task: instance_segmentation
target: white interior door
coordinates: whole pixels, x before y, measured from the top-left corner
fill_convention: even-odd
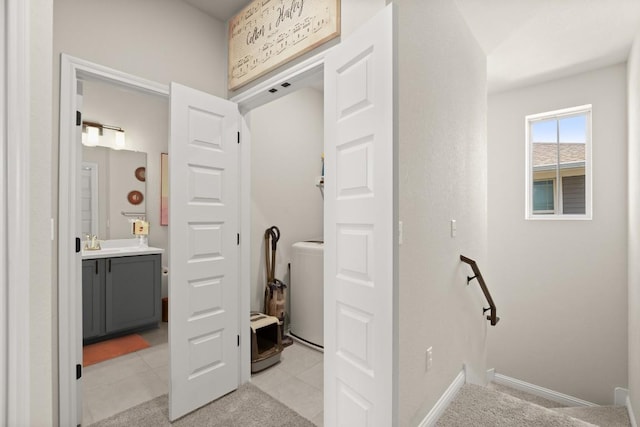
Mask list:
[[[237,136],[239,116],[236,104],[172,82],[169,154],[169,181],[170,185],[169,222],[170,232],[169,236],[170,270],[169,297],[170,386],[169,397],[169,418],[174,420],[237,388],[238,384],[238,248],[237,243],[238,221],[238,157]]]
[[[326,57],[324,74],[325,100],[325,236],[325,387],[324,391],[325,423],[330,426],[393,426],[395,421],[394,396],[393,317],[396,253],[395,222],[395,192],[393,109],[393,64],[392,9],[391,4],[331,51]]]

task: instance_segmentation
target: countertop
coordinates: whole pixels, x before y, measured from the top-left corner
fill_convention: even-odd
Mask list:
[[[117,257],[157,254],[162,254],[165,249],[148,246],[140,246],[137,239],[122,239],[118,240],[100,241],[102,249],[98,250],[87,250],[83,249],[81,252],[83,260],[88,259],[93,259]]]

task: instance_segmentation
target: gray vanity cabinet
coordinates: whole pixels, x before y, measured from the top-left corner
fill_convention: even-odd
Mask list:
[[[82,261],[82,286],[83,328],[83,339],[87,339],[99,336],[104,335],[105,331],[104,304],[105,276],[104,259],[91,259]]]
[[[144,255],[82,260],[82,271],[83,293],[83,341],[93,342],[126,332],[157,325],[161,317],[161,254]]]
[[[157,324],[161,317],[161,275],[160,255],[143,255],[107,259],[106,288],[106,326],[107,332],[115,332],[151,324]]]

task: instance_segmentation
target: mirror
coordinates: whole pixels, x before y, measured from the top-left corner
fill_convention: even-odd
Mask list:
[[[117,150],[100,146],[90,147],[82,145],[81,201],[81,216],[83,237],[87,234],[96,234],[100,240],[133,238],[130,219],[146,218],[146,177],[147,155],[143,152],[123,150]]]

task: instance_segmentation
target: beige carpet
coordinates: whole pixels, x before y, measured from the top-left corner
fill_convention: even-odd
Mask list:
[[[530,393],[492,382],[486,387],[494,390],[511,395],[512,396],[538,405],[547,408],[556,408],[562,407],[566,406],[556,402],[539,396],[534,395]]]
[[[560,413],[574,417],[598,426],[615,427],[630,427],[631,425],[626,407],[620,406],[600,406],[596,407],[580,407],[558,408],[554,410]]]
[[[268,427],[313,427],[314,424],[251,384],[245,384],[237,390],[171,424],[168,419],[168,396],[164,395],[101,421],[90,425],[92,427],[166,427],[170,426],[179,427],[249,427],[253,426]]]
[[[549,427],[593,427],[594,425],[528,402],[494,390],[470,384],[465,384],[456,397],[436,424],[437,427],[538,427],[542,426]]]

